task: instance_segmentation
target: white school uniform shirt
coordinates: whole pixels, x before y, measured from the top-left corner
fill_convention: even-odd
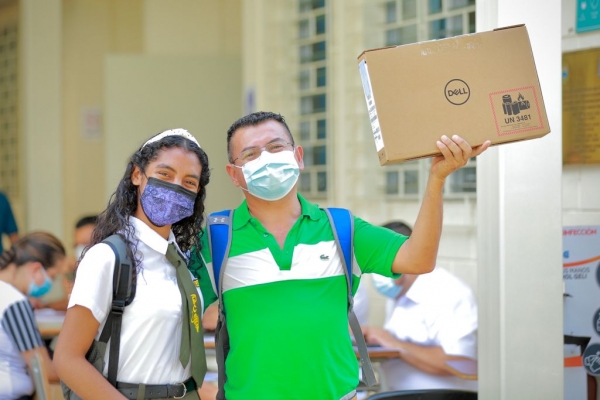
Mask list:
[[[168,242],[142,221],[134,217],[129,218],[135,229],[135,238],[138,239],[137,249],[141,264],[137,277],[136,293],[133,301],[125,309],[122,320],[120,353],[117,379],[119,382],[153,384],[163,384],[183,382],[191,376],[189,362],[184,369],[179,360],[182,324],[182,303],[180,291],[178,287],[175,268],[165,257],[169,243],[176,243],[174,235],[170,232]],[[112,283],[115,258],[114,253],[108,245],[99,243],[88,250],[77,269],[75,284],[69,302],[69,308],[78,305],[88,308],[100,325],[95,339],[99,338],[111,308],[112,296]],[[110,340],[106,350],[104,375],[107,376],[110,345]],[[198,291],[201,302],[199,310],[204,310],[202,294]]]
[[[464,283],[444,269],[437,266],[431,273],[421,275],[417,278],[404,296],[395,300],[388,300],[388,313],[384,327],[400,340],[426,346],[440,346],[446,354],[477,359],[477,305],[471,289]],[[439,388],[477,390],[477,381],[462,379],[456,376],[439,376],[426,373],[417,369],[400,359],[393,359],[382,364],[386,384],[390,390],[428,389]]]
[[[367,287],[365,282],[362,279],[354,296],[353,305],[353,310],[361,326],[365,326],[368,325],[369,303],[369,295]]]

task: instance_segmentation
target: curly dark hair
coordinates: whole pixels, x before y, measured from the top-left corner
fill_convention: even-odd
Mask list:
[[[231,153],[231,148],[230,143],[234,134],[238,129],[250,126],[256,126],[267,121],[272,120],[281,123],[285,128],[289,136],[291,144],[294,145],[294,140],[290,130],[283,116],[276,113],[263,111],[259,111],[247,115],[236,120],[229,128],[227,132],[227,150],[229,162],[233,164],[233,156]]]
[[[178,135],[171,135],[154,142],[149,143],[142,147],[132,155],[115,192],[110,197],[107,208],[99,214],[96,226],[92,234],[91,242],[88,248],[100,242],[109,236],[117,233],[121,235],[127,244],[127,252],[138,270],[142,259],[137,259],[137,242],[134,238],[134,227],[128,218],[135,213],[138,203],[138,187],[132,183],[131,176],[136,166],[144,173],[148,164],[156,159],[163,150],[177,147],[196,154],[202,167],[199,184],[199,190],[195,200],[193,215],[187,217],[172,225],[171,229],[181,250],[185,252],[193,250],[199,254],[201,249],[200,238],[203,232],[206,191],[210,178],[208,155],[193,141]]]

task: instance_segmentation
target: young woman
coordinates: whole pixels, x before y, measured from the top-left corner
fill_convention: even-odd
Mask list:
[[[193,379],[194,362],[205,363],[204,354],[192,353],[190,357],[180,361],[181,334],[189,325],[178,283],[179,278],[174,265],[168,260],[168,248],[174,244],[181,254],[199,246],[198,239],[204,219],[204,202],[210,173],[207,156],[193,136],[181,128],[162,132],[150,139],[132,155],[124,174],[105,211],[100,214],[92,238],[91,247],[84,254],[79,264],[64,324],[59,337],[54,357],[54,363],[62,381],[83,399],[172,398],[185,395],[184,399],[199,399],[196,388],[202,385],[203,374],[196,373]],[[86,360],[86,354],[94,339],[98,339],[111,309],[112,297],[112,284],[115,256],[110,247],[101,241],[113,234],[119,234],[125,241],[136,271],[134,300],[123,311],[120,340],[120,350],[116,389],[107,380],[110,347],[106,349],[103,375]],[[198,319],[202,318],[203,302],[200,293],[196,288]],[[186,267],[186,279],[192,280]]]
[[[34,391],[34,386],[27,368],[31,366],[31,359],[40,352],[50,381],[58,381],[58,377],[53,369],[49,355],[35,323],[32,308],[26,296],[37,298],[45,294],[50,288],[52,279],[60,270],[65,260],[65,249],[59,240],[49,232],[32,232],[17,240],[9,250],[0,255],[0,399],[30,399]]]

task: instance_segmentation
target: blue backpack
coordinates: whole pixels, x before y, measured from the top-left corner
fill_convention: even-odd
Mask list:
[[[328,217],[332,228],[338,250],[343,254],[342,261],[344,268],[348,290],[348,314],[349,324],[354,335],[359,353],[363,380],[367,387],[374,387],[377,383],[369,356],[365,340],[357,318],[353,311],[353,287],[352,280],[354,219],[350,211],[342,208],[325,208]],[[231,245],[233,210],[224,210],[210,214],[208,221],[208,239],[212,258],[213,272],[217,294],[220,300],[222,291],[222,282],[229,252]],[[216,355],[219,372],[218,382],[219,388],[217,399],[225,399],[224,386],[226,379],[225,362],[229,349],[229,338],[225,316],[223,310],[223,302],[220,301],[218,307],[218,320],[215,337]]]

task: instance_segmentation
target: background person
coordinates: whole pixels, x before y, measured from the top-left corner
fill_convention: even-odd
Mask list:
[[[60,241],[50,233],[42,232],[32,232],[25,235],[12,245],[12,247],[0,256],[0,399],[28,399],[34,393],[34,385],[28,370],[31,366],[31,361],[36,352],[40,352],[49,381],[59,381],[35,322],[33,312],[26,296],[39,297],[49,290],[51,280],[62,266],[65,259],[65,250]]]
[[[387,297],[386,316],[383,328],[373,327],[363,327],[363,332],[368,343],[377,344],[385,347],[398,349],[400,358],[381,362],[386,390],[432,389],[439,388],[477,390],[477,381],[462,379],[450,373],[444,364],[449,360],[473,360],[477,358],[477,305],[471,289],[448,271],[437,266],[431,273],[421,275],[404,274],[398,279],[389,278],[373,275],[373,282],[378,292]],[[383,226],[408,236],[412,234],[409,226],[399,221],[390,223]]]
[[[163,132],[151,138],[132,155],[122,178],[105,211],[100,214],[92,238],[91,246],[80,261],[64,324],[59,337],[53,361],[61,378],[82,399],[165,398],[159,390],[170,392],[170,398],[183,396],[185,386],[185,399],[199,399],[196,389],[202,384],[206,364],[202,339],[193,343],[190,339],[202,333],[199,325],[189,326],[201,318],[203,299],[193,283],[185,264],[177,269],[170,259],[177,258],[176,254],[198,248],[198,239],[204,220],[204,204],[210,172],[207,156],[193,136],[182,128]],[[126,242],[136,272],[135,281],[136,287],[134,300],[124,309],[120,338],[120,352],[116,389],[107,381],[110,345],[106,348],[104,372],[100,373],[86,360],[86,354],[94,339],[98,339],[111,308],[113,275],[115,255],[109,246],[100,242],[112,234],[120,234]],[[196,302],[193,307],[187,307],[190,299]],[[187,333],[185,343],[181,337]],[[186,286],[181,291],[179,284]],[[191,286],[193,293],[186,291]]]
[[[59,311],[66,311],[68,304],[69,298],[74,282],[74,274],[77,263],[83,254],[83,250],[90,245],[93,231],[96,225],[97,219],[97,215],[83,216],[76,222],[74,230],[74,256],[67,256],[67,262],[64,264],[65,268],[53,280],[52,286],[50,291],[39,299],[29,299],[34,308],[50,308]]]
[[[297,193],[297,179],[304,165],[302,147],[296,145],[288,126],[281,115],[269,112],[256,112],[233,122],[227,133],[228,164],[226,169],[234,185],[242,190],[246,200],[234,211],[232,239],[228,262],[224,268],[222,300],[226,314],[231,347],[225,363],[226,367],[225,395],[227,399],[353,399],[358,385],[358,365],[348,328],[346,279],[327,216],[317,205],[310,203]],[[436,144],[442,155],[433,159],[429,179],[413,237],[409,241],[403,236],[355,217],[354,246],[356,275],[373,272],[397,278],[399,273],[424,273],[434,269],[442,223],[443,189],[446,177],[489,146],[489,142],[474,150],[461,137],[443,137]],[[200,278],[200,283],[208,303],[216,300],[212,279],[209,245],[203,235],[202,259],[191,260],[190,267]]]
[[[3,251],[3,238],[4,236],[8,237],[9,242],[12,244],[19,238],[18,229],[12,210],[10,203],[6,195],[2,192],[0,192],[0,255]]]

